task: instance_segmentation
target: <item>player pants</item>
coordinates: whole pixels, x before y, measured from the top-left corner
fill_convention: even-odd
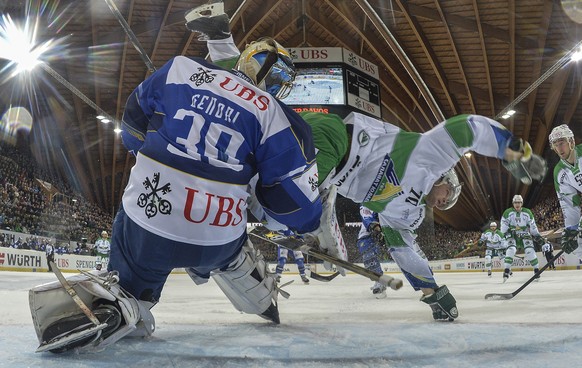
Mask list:
[[[154,303],[159,301],[162,289],[170,272],[175,268],[191,268],[199,277],[208,278],[212,270],[225,269],[237,256],[240,252],[247,239],[246,231],[237,240],[220,246],[208,246],[184,243],[167,239],[143,229],[129,218],[121,206],[114,221],[111,242],[111,250],[108,269],[119,271],[120,285],[138,299]]]

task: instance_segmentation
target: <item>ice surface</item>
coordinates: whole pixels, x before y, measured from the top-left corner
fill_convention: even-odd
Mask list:
[[[150,339],[126,338],[101,353],[83,354],[69,353],[57,355],[50,353],[33,353],[38,345],[28,306],[28,288],[55,279],[55,275],[47,273],[0,272],[0,312],[2,316],[0,334],[0,367],[40,367],[44,368],[93,367],[298,367],[468,367],[472,368],[523,367],[578,367],[582,359],[582,271],[578,270],[545,271],[540,281],[531,284],[512,300],[486,302],[483,295],[494,292],[511,293],[531,277],[532,272],[517,272],[503,285],[501,271],[488,278],[485,273],[438,273],[438,283],[447,284],[457,301],[461,317],[453,323],[439,323],[432,320],[430,308],[419,301],[420,295],[407,284],[399,291],[388,291],[387,299],[375,299],[370,290],[372,282],[357,275],[340,276],[328,283],[313,281],[305,286],[296,275],[284,275],[282,282],[296,280],[284,289],[291,293],[291,299],[280,299],[281,325],[275,326],[258,317],[237,312],[213,282],[199,286],[194,285],[186,274],[173,274],[166,285],[161,301],[153,310],[158,329]]]

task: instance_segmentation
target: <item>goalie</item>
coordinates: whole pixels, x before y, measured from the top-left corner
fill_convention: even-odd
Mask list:
[[[117,273],[91,273],[70,279],[70,287],[63,281],[35,287],[30,292],[30,308],[40,344],[38,351],[94,350],[102,348],[129,334],[150,335],[155,327],[149,309],[159,301],[167,277],[174,268],[184,268],[197,285],[206,282],[212,277],[237,310],[259,316],[274,323],[280,323],[277,301],[278,291],[274,275],[268,271],[265,262],[248,240],[246,232],[248,189],[252,177],[258,178],[253,191],[261,207],[272,219],[298,233],[312,232],[318,228],[322,214],[322,202],[317,187],[317,170],[313,140],[309,126],[289,108],[277,100],[289,91],[295,76],[294,67],[287,51],[272,39],[256,42],[242,54],[231,73],[203,60],[180,56],[173,58],[138,86],[129,97],[124,111],[122,137],[125,147],[137,157],[113,225],[109,270]]]
[[[504,166],[517,178],[526,184],[543,178],[547,170],[545,160],[533,154],[530,144],[515,136],[499,123],[483,116],[473,115],[461,115],[448,119],[425,133],[406,132],[397,127],[358,113],[352,113],[343,120],[335,115],[306,112],[299,115],[311,126],[316,147],[320,192],[334,186],[339,194],[361,204],[378,214],[385,246],[415,290],[422,291],[421,301],[431,306],[434,320],[451,321],[458,317],[456,302],[445,285],[439,286],[422,251],[416,241],[415,231],[423,221],[427,208],[449,209],[456,203],[461,192],[461,185],[453,168],[466,152],[473,151],[483,155],[503,160]],[[210,18],[219,14],[196,18],[186,15],[189,30],[204,34],[212,61],[225,67],[238,58],[239,52],[229,32],[212,32],[213,24]],[[326,246],[328,240],[319,234],[320,247],[333,251],[335,245]]]

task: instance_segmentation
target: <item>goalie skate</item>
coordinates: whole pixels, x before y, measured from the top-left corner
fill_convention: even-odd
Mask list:
[[[222,1],[210,1],[209,3],[192,9],[186,12],[185,16],[186,22],[186,26],[190,31],[199,33],[198,41],[202,41],[224,39],[230,36],[229,19],[228,15],[224,12],[224,5]]]
[[[121,315],[118,309],[110,305],[104,305],[92,311],[101,324],[95,325],[86,315],[82,313],[72,316],[63,318],[53,323],[44,330],[42,337],[43,341],[35,352],[40,352],[49,351],[53,353],[62,353],[80,346],[84,346],[97,340],[106,338],[120,326],[122,319]]]

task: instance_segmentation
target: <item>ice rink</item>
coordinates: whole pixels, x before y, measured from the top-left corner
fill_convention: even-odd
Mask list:
[[[540,281],[532,283],[513,299],[502,301],[484,301],[484,294],[495,292],[509,293],[521,286],[533,273],[516,271],[506,284],[501,283],[501,273],[496,271],[491,279],[479,272],[437,274],[438,283],[447,285],[457,300],[460,316],[454,323],[439,323],[432,320],[429,307],[418,300],[421,295],[406,284],[400,291],[389,291],[386,299],[375,299],[370,290],[371,282],[357,275],[341,276],[326,284],[313,279],[308,286],[300,282],[298,275],[284,275],[283,282],[296,280],[285,288],[291,295],[290,300],[280,298],[279,307],[282,324],[275,326],[255,316],[239,314],[214,283],[195,286],[185,274],[173,274],[166,285],[161,301],[153,310],[157,325],[155,334],[150,339],[126,338],[102,352],[87,354],[67,353],[58,355],[50,353],[35,353],[38,343],[31,319],[28,304],[28,288],[56,279],[52,273],[0,272],[0,297],[1,328],[0,333],[0,367],[18,368],[23,367],[61,368],[74,367],[267,367],[334,367],[528,367],[579,367],[582,360],[582,270],[544,271]]]

